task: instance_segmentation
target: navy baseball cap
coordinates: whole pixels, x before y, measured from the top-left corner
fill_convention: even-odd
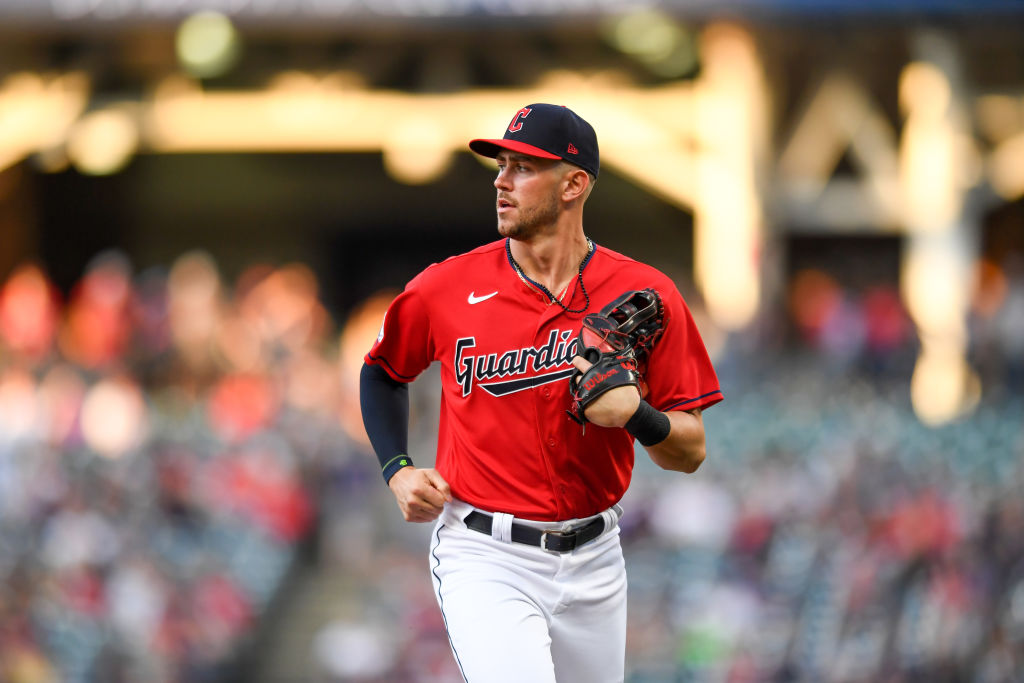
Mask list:
[[[510,122],[502,139],[474,139],[469,142],[470,149],[480,155],[493,158],[503,149],[548,159],[561,159],[580,167],[597,177],[599,170],[599,152],[596,134],[592,126],[570,109],[559,105],[536,103],[519,109]]]

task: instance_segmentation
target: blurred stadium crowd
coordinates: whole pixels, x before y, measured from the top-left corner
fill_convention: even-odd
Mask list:
[[[251,266],[229,286],[207,254],[186,253],[167,269],[136,273],[123,254],[99,254],[67,297],[61,297],[39,264],[23,264],[0,283],[0,682],[235,681],[239,658],[257,658],[253,635],[290,608],[275,601],[311,538],[319,571],[338,577],[307,642],[297,644],[312,670],[289,681],[458,681],[427,575],[427,527],[402,523],[360,433],[355,380],[361,356],[375,333],[387,295],[355,312],[340,330],[319,301],[317,280],[306,266]],[[1024,274],[1012,264],[982,264],[971,320],[972,358],[982,389],[970,414],[939,428],[920,424],[907,397],[917,338],[894,288],[850,291],[821,271],[800,272],[792,279],[785,324],[769,323],[753,334],[726,339],[714,353],[727,401],[706,414],[709,459],[695,477],[658,472],[641,449],[622,524],[630,579],[629,681],[971,681],[998,683],[1024,680],[1024,347]],[[413,454],[428,460],[434,449],[437,379],[427,376],[413,396]]]
[[[316,507],[306,477],[324,447],[337,448],[338,420],[331,417],[338,376],[320,347],[329,328],[308,271],[300,267],[249,270],[229,293],[209,256],[183,255],[169,271],[134,274],[123,255],[99,255],[64,302],[39,266],[27,263],[9,275],[0,294],[0,681],[15,683],[55,681],[220,681],[288,570],[301,539],[310,531]]]

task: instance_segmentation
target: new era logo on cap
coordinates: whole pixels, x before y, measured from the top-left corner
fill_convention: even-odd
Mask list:
[[[470,149],[483,156],[494,158],[502,148],[542,158],[563,159],[584,169],[596,177],[599,171],[599,153],[596,135],[592,126],[570,109],[564,106],[542,103],[536,103],[519,109],[512,118],[502,139],[475,139],[469,142]]]

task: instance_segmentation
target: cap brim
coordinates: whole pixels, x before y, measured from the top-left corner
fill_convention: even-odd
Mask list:
[[[546,159],[561,159],[562,157],[534,146],[513,140],[503,139],[474,139],[469,142],[469,146],[472,151],[483,156],[493,158],[503,149]]]

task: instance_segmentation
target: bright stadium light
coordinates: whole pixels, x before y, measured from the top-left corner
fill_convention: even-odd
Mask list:
[[[139,137],[137,126],[129,113],[122,109],[109,109],[91,113],[79,120],[72,129],[68,139],[67,148],[68,157],[80,172],[92,175],[107,175],[115,173],[124,168],[131,159],[138,147]]]
[[[633,57],[644,64],[655,74],[667,78],[683,77],[696,70],[698,60],[694,41],[690,32],[671,17],[662,12],[651,9],[641,9],[616,18],[607,25],[606,34],[609,42],[622,52]]]
[[[447,170],[452,160],[452,150],[442,126],[437,121],[421,116],[416,116],[400,122],[384,142],[383,147],[384,161],[387,172],[395,179],[406,184],[425,184],[435,181]]]
[[[236,30],[229,18],[219,12],[203,11],[189,17],[180,25],[176,38],[176,49],[178,58],[183,67],[194,76],[206,78],[220,76],[227,72],[236,62],[240,53],[240,40]]]

